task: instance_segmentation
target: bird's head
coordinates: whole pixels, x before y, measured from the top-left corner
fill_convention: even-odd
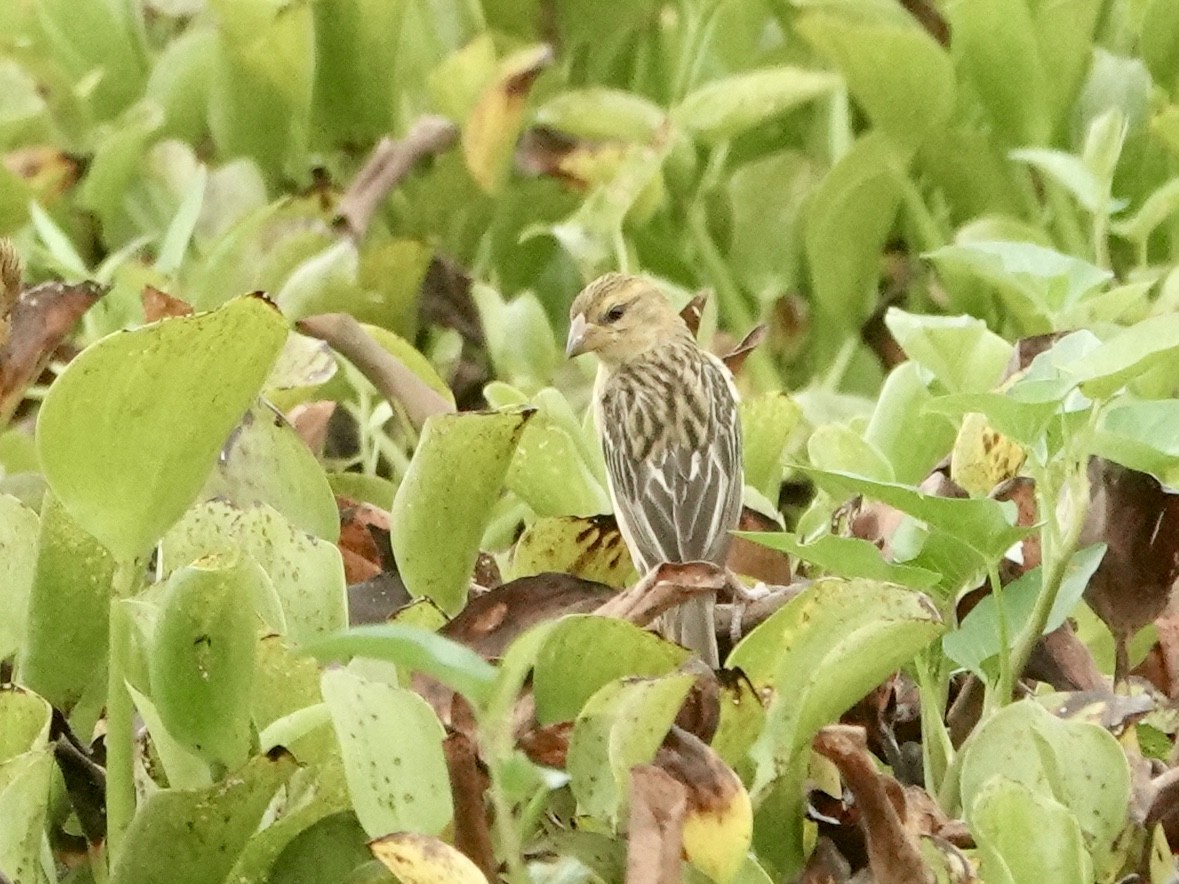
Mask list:
[[[565,355],[571,358],[586,353],[595,353],[607,366],[616,367],[647,352],[654,347],[677,337],[691,337],[688,328],[664,294],[649,281],[640,277],[616,273],[609,273],[593,281],[578,294],[570,309],[570,328]]]

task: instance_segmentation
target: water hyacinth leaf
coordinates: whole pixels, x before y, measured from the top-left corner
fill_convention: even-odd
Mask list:
[[[264,503],[272,506],[298,528],[332,543],[339,539],[339,516],[334,496],[322,468],[311,451],[279,411],[262,399],[252,405],[228,439],[200,495],[203,500],[221,499],[245,511]]]
[[[276,793],[298,768],[290,754],[278,750],[268,756],[257,756],[220,783],[198,790],[161,789],[151,794],[140,807],[127,832],[111,873],[111,881],[117,884],[150,884],[165,880],[183,884],[201,884],[224,880],[250,839],[257,831],[263,815]]]
[[[763,789],[798,761],[799,753],[821,726],[835,719],[880,681],[940,635],[945,626],[929,599],[910,590],[877,581],[828,578],[816,582],[759,626],[734,649],[725,665],[742,669],[756,685],[770,687],[774,693],[768,709],[766,726],[750,751],[757,765],[755,792]]]
[[[250,295],[209,313],[167,320],[102,339],[77,356],[51,387],[38,415],[37,446],[48,483],[70,514],[120,560],[141,556],[185,511],[206,479],[228,434],[257,394],[286,336],[286,325],[279,313],[262,299]]]
[[[813,194],[806,217],[805,246],[816,304],[825,320],[840,325],[855,325],[868,316],[876,303],[875,282],[879,274],[879,257],[900,205],[904,162],[897,156],[895,147],[883,133],[870,133],[857,141],[830,170]]]
[[[806,10],[798,18],[796,26],[801,35],[840,69],[847,81],[849,90],[875,125],[902,143],[919,144],[928,133],[944,125],[954,107],[956,88],[952,62],[949,55],[915,19],[894,9],[885,12],[878,5],[867,14],[858,9],[841,14],[824,10]]]
[[[982,870],[988,882],[1007,884],[1052,880],[1085,881],[1093,880],[1093,862],[1085,847],[1077,819],[1065,806],[1048,795],[1001,775],[996,775],[979,792],[966,815],[979,850]],[[1025,834],[1030,831],[1036,831],[1037,849],[1029,851]]]
[[[619,139],[638,142],[648,142],[667,117],[663,109],[642,96],[621,90],[603,87],[565,90],[539,106],[534,115],[535,122],[581,139],[600,140]]]
[[[1095,454],[1153,476],[1165,487],[1173,489],[1179,486],[1179,441],[1174,430],[1179,420],[1179,400],[1148,400],[1120,403],[1102,411],[1092,448]]]
[[[544,68],[552,62],[552,48],[543,44],[522,50],[504,60],[496,78],[484,91],[475,105],[463,128],[461,144],[468,170],[484,191],[494,194],[502,187],[524,117],[525,107],[531,87]]]
[[[964,750],[960,781],[962,805],[969,813],[994,777],[1000,774],[1039,795],[1056,800],[1075,816],[1096,866],[1100,867],[1123,823],[1131,786],[1128,761],[1116,739],[1100,725],[1078,720],[1057,718],[1034,700],[1023,700],[1001,709],[979,727]]]
[[[0,813],[5,823],[0,829],[0,868],[15,881],[42,881],[41,852],[55,766],[52,751],[47,741],[51,714],[49,704],[36,695],[18,688],[0,689]]]
[[[950,26],[954,35],[953,47],[956,66],[978,93],[993,125],[1004,140],[1010,145],[1039,145],[1047,143],[1055,126],[1048,70],[1042,59],[1030,10],[1025,0],[965,0],[949,10]]]
[[[83,530],[53,495],[49,493],[42,504],[40,531],[36,544],[36,570],[29,598],[26,637],[18,658],[21,681],[57,707],[66,710],[72,708],[103,668],[107,650],[110,596],[115,564],[107,550],[92,536]]]
[[[35,512],[10,495],[0,493],[0,605],[6,613],[0,621],[0,659],[7,658],[26,644],[27,622],[31,590],[35,577],[37,558],[37,541],[39,530],[39,518]]]
[[[353,656],[388,661],[410,670],[426,674],[457,691],[478,707],[487,697],[496,677],[496,670],[480,656],[466,647],[428,630],[401,624],[362,626],[320,640],[304,648],[304,652],[324,660],[339,659]]]
[[[864,431],[864,440],[889,461],[897,482],[916,484],[928,476],[932,467],[942,458],[954,439],[954,424],[942,416],[925,410],[934,398],[922,376],[922,370],[914,359],[909,359],[899,365],[886,377],[875,407]]]
[[[414,597],[428,597],[451,616],[461,609],[466,599],[470,576],[478,555],[480,542],[498,498],[514,452],[532,412],[438,415],[428,419],[413,457],[391,506],[393,551],[403,580]]]
[[[939,574],[923,568],[889,562],[884,559],[878,547],[869,541],[857,538],[824,535],[804,543],[796,535],[786,532],[761,532],[739,531],[734,534],[772,549],[782,551],[837,575],[848,578],[860,578],[893,583],[921,590],[930,589],[938,583]]]
[[[1112,273],[1081,259],[1028,242],[977,241],[943,247],[926,255],[938,266],[958,271],[989,283],[996,289],[1010,309],[1023,319],[1029,333],[1047,331],[1055,327],[1057,315],[1074,308],[1112,278]]]
[[[413,833],[402,832],[381,837],[369,843],[370,849],[384,867],[396,875],[398,881],[408,884],[486,884],[487,879],[477,866],[463,853],[439,839]]]
[[[1000,379],[1011,355],[1012,346],[989,329],[984,322],[969,316],[950,317],[911,314],[894,307],[885,314],[885,325],[910,358],[931,372],[952,393],[982,392],[991,389]]]
[[[950,479],[973,497],[986,496],[999,484],[1015,476],[1027,458],[1026,450],[1016,442],[996,431],[981,413],[972,412],[965,414],[950,456]]]
[[[264,504],[243,511],[225,501],[207,501],[191,508],[164,538],[162,545],[163,565],[166,573],[189,564],[206,555],[228,555],[241,551],[253,558],[268,575],[281,605],[289,638],[296,643],[301,643],[344,628],[347,622],[347,600],[342,557],[338,547],[306,533],[293,525],[274,509]]]
[[[949,498],[925,493],[909,486],[878,481],[844,472],[828,471],[799,467],[821,488],[833,494],[848,497],[862,495],[894,507],[955,538],[976,552],[986,561],[997,561],[1011,546],[1029,533],[1029,529],[1015,527],[1009,516],[1013,508],[990,499]]]
[[[154,703],[143,693],[128,684],[128,692],[150,736],[152,750],[158,757],[169,786],[176,789],[197,789],[211,786],[213,779],[209,764],[171,735],[164,723]]]
[[[671,672],[690,656],[687,651],[625,621],[588,615],[571,615],[560,620],[548,634],[536,658],[533,679],[538,721],[542,724],[573,720],[591,696],[606,684],[626,676],[659,676]],[[600,654],[601,648],[610,648],[610,654]]]
[[[788,395],[781,393],[768,393],[760,396],[742,399],[739,406],[743,440],[744,480],[748,484],[770,499],[776,499],[783,475],[783,454],[789,439],[799,428],[803,419],[802,410]]]
[[[634,568],[620,532],[608,517],[556,517],[539,518],[526,527],[512,549],[508,580],[549,572],[567,573],[616,588],[624,588]]]
[[[434,835],[440,833],[453,817],[448,773],[442,747],[443,729],[430,706],[413,692],[364,679],[344,668],[324,671],[320,685],[340,743],[350,795],[360,823],[371,838],[392,832],[411,832]]]
[[[840,78],[832,73],[785,66],[732,75],[709,83],[688,94],[672,112],[672,119],[706,142],[717,142],[727,140],[777,115],[831,93],[840,85]]]
[[[1071,372],[1085,395],[1097,399],[1105,399],[1111,396],[1127,383],[1174,354],[1179,348],[1179,314],[1164,314],[1148,318],[1116,334],[1097,348],[1064,368]]]
[[[984,664],[1000,653],[999,607],[994,595],[988,595],[973,608],[957,628],[943,637],[942,645],[947,657],[985,680],[990,682],[992,674]],[[1098,544],[1079,551],[1070,558],[1061,585],[1045,626],[1044,633],[1051,632],[1061,625],[1080,601],[1090,578],[1099,565],[1106,550],[1105,544]],[[1042,570],[1038,566],[1003,588],[1002,597],[1003,616],[1006,620],[1009,647],[1014,645],[1020,631],[1030,618],[1042,586]]]
[[[1154,230],[1179,209],[1179,178],[1172,178],[1154,190],[1147,198],[1135,213],[1124,219],[1112,223],[1111,230],[1117,235],[1144,246]]]
[[[160,614],[148,659],[152,699],[168,732],[185,747],[207,761],[230,771],[239,767],[247,758],[250,742],[250,706],[256,638],[256,629],[251,599],[254,583],[265,578],[259,566],[246,556],[233,561],[205,560],[172,573],[163,590]]]
[[[610,823],[625,818],[632,766],[650,762],[663,741],[694,681],[693,675],[677,674],[654,678],[634,678],[611,681],[593,694],[577,717],[569,743],[567,768],[571,779],[570,785],[582,813]]]
[[[1030,148],[1012,151],[1011,158],[1026,163],[1039,170],[1068,190],[1082,207],[1091,213],[1108,212],[1118,207],[1111,206],[1108,190],[1108,181],[1104,181],[1080,158],[1064,151],[1041,148]]]
[[[892,466],[885,457],[872,446],[862,435],[843,425],[828,424],[816,428],[807,441],[807,452],[810,463],[818,469],[851,471],[886,482],[894,481]]]

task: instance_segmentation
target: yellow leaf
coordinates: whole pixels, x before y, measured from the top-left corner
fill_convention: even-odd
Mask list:
[[[404,884],[488,884],[486,877],[470,859],[454,848],[437,838],[413,833],[396,833],[371,841],[369,846],[374,856]]]

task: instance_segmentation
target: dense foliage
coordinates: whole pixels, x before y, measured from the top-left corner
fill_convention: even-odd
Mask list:
[[[0,593],[0,882],[104,882],[663,881],[1092,882],[1176,880],[1179,614],[1169,599],[1179,568],[1179,272],[1179,3],[1167,0],[2,0],[0,13]],[[654,276],[719,354],[764,322],[761,344],[734,352],[745,442],[745,513],[731,562],[751,597],[720,599],[726,669],[711,674],[645,628],[666,605],[724,582],[702,565],[635,574],[611,519],[601,456],[585,411],[593,368],[562,356],[567,306],[584,282],[611,268]]]

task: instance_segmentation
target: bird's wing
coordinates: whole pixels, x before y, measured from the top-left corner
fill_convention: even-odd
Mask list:
[[[649,389],[638,391],[623,383],[607,393],[601,404],[602,436],[616,516],[640,568],[647,569],[661,562],[704,561],[722,563],[730,542],[729,530],[737,525],[743,488],[740,427],[735,395],[725,367],[701,351],[696,362],[657,394]]]

